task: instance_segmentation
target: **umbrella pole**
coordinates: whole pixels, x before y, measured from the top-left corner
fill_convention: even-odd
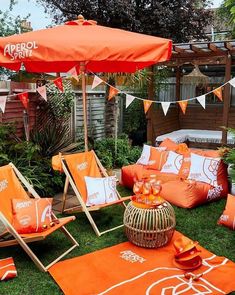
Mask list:
[[[82,92],[83,110],[83,114],[84,132],[84,139],[85,151],[88,151],[88,139],[87,122],[87,114],[86,97],[86,83],[85,68],[85,64],[84,62],[80,64],[80,70],[82,78]]]

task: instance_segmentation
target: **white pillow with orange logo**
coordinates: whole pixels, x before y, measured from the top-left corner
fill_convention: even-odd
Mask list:
[[[89,206],[99,205],[116,201],[118,199],[116,191],[116,177],[113,176],[100,178],[84,176],[87,190],[87,196],[86,205]]]
[[[45,230],[46,228],[50,226],[51,221],[52,205],[52,198],[36,198],[34,199],[12,199],[13,221],[13,225],[17,232],[21,234],[41,232]]]
[[[147,165],[149,164],[149,160],[151,155],[151,149],[155,149],[159,151],[165,151],[166,149],[166,147],[154,147],[144,144],[142,152],[140,158],[137,160],[137,164]]]
[[[217,175],[219,166],[221,159],[219,158],[206,157],[191,153],[191,164],[188,179],[192,179],[198,181],[204,182],[209,184],[213,186],[218,186],[217,179]]]
[[[183,160],[183,155],[178,154],[170,150],[167,159],[167,160],[163,166],[161,170],[161,172],[166,173],[178,174],[180,170]]]

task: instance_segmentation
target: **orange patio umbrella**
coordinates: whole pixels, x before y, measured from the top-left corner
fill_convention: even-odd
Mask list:
[[[77,21],[69,21],[62,25],[51,28],[0,38],[0,66],[17,71],[24,65],[25,69],[29,72],[67,72],[74,67],[77,67],[82,75],[83,101],[84,125],[85,148],[87,149],[87,130],[86,89],[85,72],[127,72],[131,73],[156,63],[165,61],[169,59],[171,55],[172,42],[168,39],[160,38],[113,28],[97,25],[95,21],[87,21],[80,15]]]

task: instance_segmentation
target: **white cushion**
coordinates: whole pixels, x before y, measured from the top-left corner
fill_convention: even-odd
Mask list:
[[[165,173],[169,173],[178,174],[182,164],[183,160],[183,156],[179,154],[172,151],[169,151],[168,157],[166,162],[163,166],[161,170],[161,172]]]
[[[89,206],[95,205],[99,205],[112,202],[117,200],[118,199],[116,191],[116,177],[114,176],[100,178],[84,176],[87,190],[87,198],[86,205]]]
[[[213,186],[217,186],[218,185],[217,180],[217,176],[219,164],[221,159],[219,158],[206,157],[191,153],[191,164],[188,179],[192,179],[198,181],[204,182],[209,184]]]
[[[166,147],[152,147],[148,145],[144,144],[142,152],[140,157],[137,161],[137,164],[148,165],[149,163],[149,161],[151,153],[151,148],[154,148],[160,151],[162,151],[166,150]]]

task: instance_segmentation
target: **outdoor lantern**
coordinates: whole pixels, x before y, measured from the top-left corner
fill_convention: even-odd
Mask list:
[[[192,72],[186,75],[184,75],[182,79],[183,83],[188,84],[204,85],[208,84],[209,80],[209,77],[203,74],[200,70],[197,64],[195,64],[193,69]]]

